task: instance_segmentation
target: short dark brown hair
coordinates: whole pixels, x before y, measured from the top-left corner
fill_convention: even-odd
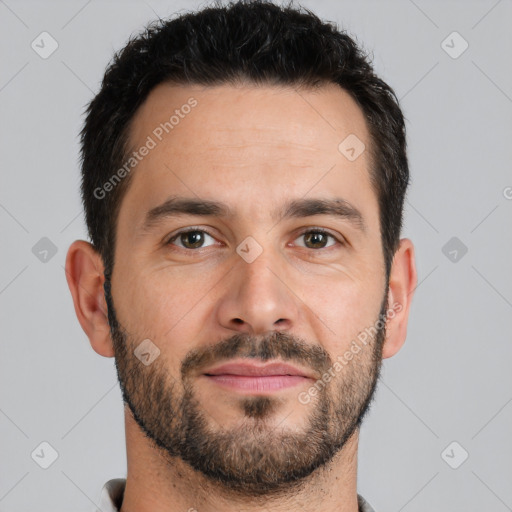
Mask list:
[[[351,37],[337,28],[335,24],[322,21],[304,7],[278,6],[264,0],[248,1],[243,0],[183,14],[173,19],[159,20],[148,25],[139,35],[131,38],[122,50],[115,54],[105,73],[100,90],[88,106],[84,126],[81,132],[82,196],[87,226],[92,244],[101,255],[108,276],[113,269],[116,225],[120,204],[130,182],[131,174],[122,179],[108,194],[97,194],[126,161],[128,132],[134,114],[155,86],[164,82],[210,86],[243,82],[301,87],[314,87],[334,82],[351,95],[365,115],[371,138],[371,159],[370,178],[378,200],[383,254],[387,278],[398,245],[402,224],[404,199],[409,180],[404,118],[394,91],[374,73],[370,60]]]

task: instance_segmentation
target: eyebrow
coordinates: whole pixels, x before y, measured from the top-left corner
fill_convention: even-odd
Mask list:
[[[347,221],[362,233],[366,232],[366,226],[363,216],[359,210],[347,201],[341,198],[324,199],[320,198],[302,198],[293,200],[273,212],[272,218],[277,222],[287,219],[296,218],[301,218],[318,215],[327,215]],[[148,211],[141,229],[146,232],[150,231],[165,219],[186,215],[207,217],[232,218],[234,214],[230,207],[224,203],[206,199],[172,196],[163,203]]]

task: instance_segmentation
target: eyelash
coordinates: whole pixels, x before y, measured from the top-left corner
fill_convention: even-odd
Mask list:
[[[316,227],[311,227],[297,234],[297,238],[305,235],[309,233],[320,233],[324,235],[328,236],[335,240],[340,246],[344,246],[345,242],[339,239],[330,232],[322,228]],[[215,239],[215,236],[207,230],[200,228],[192,227],[181,230],[173,235],[164,245],[167,246],[174,245],[171,243],[182,235],[191,232],[201,232],[205,233],[211,237]],[[190,252],[194,252],[205,248],[201,247],[197,249],[190,249],[177,246],[178,249],[183,251]],[[335,246],[331,246],[315,249],[305,247],[303,248],[315,251],[332,249]]]

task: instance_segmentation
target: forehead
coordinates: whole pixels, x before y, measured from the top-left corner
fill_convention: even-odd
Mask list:
[[[313,89],[299,89],[281,86],[262,86],[252,85],[204,87],[197,85],[175,85],[163,83],[157,86],[137,111],[132,121],[129,139],[133,147],[151,134],[159,143],[174,144],[174,150],[193,148],[200,151],[202,145],[222,149],[229,147],[233,148],[238,144],[250,145],[260,143],[275,145],[289,144],[329,153],[337,153],[340,137],[353,133],[366,142],[370,142],[363,112],[348,93],[335,84],[329,84]]]
[[[370,164],[370,139],[363,112],[349,94],[333,83],[314,90],[294,89],[290,87],[244,85],[240,86],[227,85],[212,87],[159,84],[138,110],[131,123],[129,138],[130,151],[140,152],[144,146],[150,148],[134,167],[132,180],[121,206],[119,221],[121,217],[132,226],[142,224],[146,213],[169,197],[178,195],[218,200],[230,205],[235,213],[262,220],[266,211],[275,211],[281,202],[309,195],[338,197],[357,203],[359,209],[375,217],[376,199],[370,183],[368,171]],[[357,150],[366,147],[360,156],[351,161],[343,152],[345,139]]]

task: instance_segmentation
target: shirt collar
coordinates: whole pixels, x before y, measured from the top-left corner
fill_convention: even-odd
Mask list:
[[[97,512],[119,512],[122,503],[126,481],[124,478],[115,478],[117,479],[112,479],[106,482],[103,487],[101,493],[99,505]]]

